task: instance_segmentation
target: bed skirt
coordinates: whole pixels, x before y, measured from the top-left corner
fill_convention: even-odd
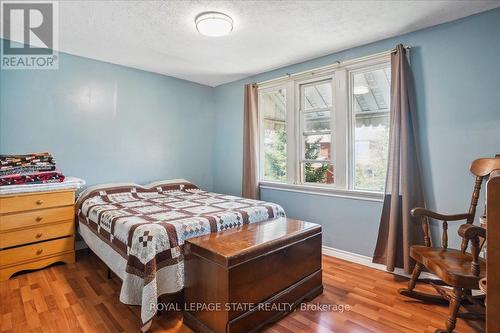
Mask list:
[[[146,332],[151,324],[151,318],[153,318],[157,311],[159,301],[156,296],[151,297],[151,295],[158,295],[161,302],[169,303],[182,301],[183,295],[182,295],[184,276],[177,277],[179,271],[172,266],[167,266],[157,271],[156,282],[144,286],[144,280],[133,274],[130,274],[125,271],[127,261],[107,243],[102,240],[83,223],[78,223],[79,232],[87,245],[106,265],[113,273],[121,279],[123,283],[127,283],[130,287],[122,286],[120,294],[120,302],[129,305],[134,305],[141,306],[141,319],[144,324],[142,330]],[[128,290],[136,290],[137,292],[133,294],[128,294],[124,292]],[[175,284],[175,281],[182,281],[182,284]],[[174,274],[177,278],[173,278]]]

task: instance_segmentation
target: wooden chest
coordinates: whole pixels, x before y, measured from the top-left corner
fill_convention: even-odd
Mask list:
[[[6,280],[15,273],[24,270],[41,268],[58,261],[73,263],[75,259],[74,242],[74,190],[61,190],[57,191],[37,192],[18,194],[0,195],[0,281]]]
[[[293,310],[302,301],[311,299],[322,293],[321,250],[321,225],[291,219],[281,218],[276,220],[246,225],[240,228],[187,240],[185,244],[185,303],[184,322],[197,332],[253,332],[259,330],[269,323],[277,320]]]

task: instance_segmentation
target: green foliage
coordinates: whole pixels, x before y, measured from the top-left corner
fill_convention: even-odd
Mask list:
[[[329,164],[324,164],[318,168],[315,169],[310,162],[306,162],[305,165],[305,174],[306,182],[317,183],[325,183],[326,181],[326,175],[329,168]]]
[[[270,149],[266,149],[264,159],[265,157],[265,168],[264,173],[266,178],[276,180],[282,181],[286,180],[286,133],[284,130],[268,131],[265,136],[273,143]],[[329,165],[325,163],[318,168],[314,168],[310,162],[306,162],[305,165],[305,178],[306,182],[317,183],[324,183],[326,180],[326,175],[329,169]],[[306,145],[305,158],[313,160],[318,158],[320,153],[320,138],[313,143]]]
[[[317,183],[322,183],[326,182],[326,174],[329,168],[329,164],[324,164],[319,167],[315,169],[310,162],[305,162],[305,178],[306,182]],[[320,143],[321,137],[313,143],[306,144],[305,158],[310,160],[314,160],[318,158],[320,153],[320,147],[321,149]]]
[[[282,181],[286,180],[286,132],[283,130],[279,130],[275,131],[269,131],[267,135],[273,144],[271,149],[266,149],[265,154],[265,168],[264,173],[266,177],[274,180],[278,180]]]
[[[371,142],[370,151],[370,159],[371,163],[366,164],[356,163],[355,168],[355,185],[357,189],[380,191],[384,191],[386,172],[388,148],[388,137],[387,132],[380,131]],[[271,149],[266,149],[265,154],[265,168],[264,173],[267,179],[282,181],[286,181],[286,167],[287,163],[286,152],[286,132],[283,130],[267,131],[266,136],[272,144]],[[305,176],[305,181],[309,183],[325,183],[327,175],[330,165],[327,163],[315,168],[312,163],[306,162],[304,166]],[[319,139],[311,143],[306,144],[305,158],[309,160],[315,160],[319,158],[321,146]]]

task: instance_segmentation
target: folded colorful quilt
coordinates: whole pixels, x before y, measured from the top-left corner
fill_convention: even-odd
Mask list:
[[[53,155],[47,152],[40,153],[34,153],[23,155],[0,155],[0,170],[4,170],[5,168],[14,167],[31,166],[35,165],[48,163],[54,165],[55,165],[55,161]]]
[[[34,173],[44,171],[52,171],[56,169],[55,161],[52,155],[46,152],[42,153],[36,153],[25,155],[0,155],[0,177],[10,175],[21,174]]]
[[[18,167],[14,167],[6,169],[0,171],[0,177],[3,177],[11,175],[20,174],[29,174],[41,172],[46,171],[53,171],[57,168],[56,167],[55,165],[47,164],[38,164],[40,165],[28,166]]]
[[[241,226],[245,224],[259,222],[286,216],[283,208],[276,204],[255,200],[203,191],[188,181],[182,180],[174,182],[170,181],[153,183],[145,187],[134,184],[119,184],[90,188],[84,191],[77,201],[78,218],[82,235],[89,246],[93,244],[97,251],[103,247],[96,244],[95,238],[104,241],[126,261],[124,272],[114,272],[120,275],[123,281],[120,297],[121,302],[133,305],[141,305],[141,317],[144,324],[149,324],[156,311],[157,298],[163,294],[179,292],[184,287],[183,264],[183,246],[186,239]],[[103,252],[102,257],[109,255]],[[111,267],[113,263],[106,263]]]
[[[56,183],[32,184],[27,184],[4,186],[0,186],[0,195],[16,194],[21,193],[30,193],[47,191],[60,190],[72,189],[77,190],[85,185],[85,181],[81,179],[74,177],[69,176],[65,176],[64,181]]]
[[[0,186],[11,185],[33,184],[37,184],[56,183],[64,181],[64,175],[58,170],[53,171],[46,171],[27,174],[16,174],[5,176],[0,177]]]

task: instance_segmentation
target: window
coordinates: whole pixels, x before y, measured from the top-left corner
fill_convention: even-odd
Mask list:
[[[384,190],[387,163],[388,151],[389,127],[390,75],[390,68],[385,67],[377,69],[359,72],[351,73],[351,89],[352,95],[351,99],[353,104],[351,108],[353,116],[354,148],[354,168],[353,166],[354,177],[353,184],[355,189],[359,190],[380,191]]]
[[[383,192],[385,184],[389,134],[390,80],[390,56],[388,52],[363,59],[359,59],[329,66],[308,72],[292,75],[285,79],[279,79],[259,86],[260,143],[261,165],[261,183],[266,183],[295,185],[325,189],[344,190],[362,192]]]
[[[286,149],[287,142],[286,137],[286,90],[283,88],[260,92],[259,109],[263,116],[261,119],[261,135],[263,155],[262,163],[263,169],[263,180],[285,181],[287,172]]]
[[[322,81],[317,81],[300,85],[300,102],[301,146],[302,150],[301,169],[302,182],[307,183],[317,183],[330,184],[334,183],[332,158],[331,160],[332,126],[332,79]]]

